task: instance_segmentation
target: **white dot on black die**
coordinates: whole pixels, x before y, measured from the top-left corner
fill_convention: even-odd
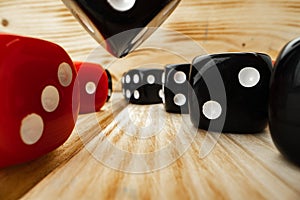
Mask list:
[[[129,100],[131,96],[131,94],[130,90],[126,90],[126,96]]]
[[[138,100],[140,98],[140,94],[138,90],[135,90],[134,93],[134,98]]]
[[[123,76],[121,80],[122,84],[126,83],[125,82],[125,77]]]
[[[95,93],[97,88],[95,83],[93,82],[89,82],[87,83],[86,83],[85,87],[86,93],[91,95]]]
[[[50,112],[51,112],[55,111],[58,106],[60,99],[58,90],[53,86],[49,86],[45,87],[42,93],[41,98],[41,102],[43,107],[45,111]]]
[[[165,104],[165,95],[164,94],[165,88],[164,84],[162,87],[162,98],[161,96],[163,104]]]
[[[20,130],[20,135],[23,142],[24,143],[28,145],[32,145],[38,142],[41,137],[43,133],[44,127],[44,123],[42,117],[34,113],[27,116],[22,120]]]
[[[126,75],[125,81],[126,83],[130,83],[131,80],[130,75]]]
[[[159,92],[159,96],[162,100],[164,98],[164,94],[163,89],[160,89]]]
[[[186,80],[186,74],[184,72],[178,71],[174,74],[174,79],[175,83],[180,84],[184,83]]]
[[[136,73],[133,77],[133,81],[135,84],[139,83],[139,75],[137,74]]]
[[[238,77],[239,81],[241,85],[248,88],[253,87],[258,84],[258,83],[260,80],[260,74],[258,70],[252,67],[245,67],[239,72]]]
[[[155,76],[153,75],[148,75],[147,80],[148,83],[150,84],[154,84],[155,82]]]
[[[59,82],[62,86],[66,87],[70,85],[72,81],[73,75],[73,73],[71,68],[69,64],[64,62],[60,64],[58,68],[58,74],[57,72]]]
[[[218,102],[214,101],[207,101],[204,105],[203,104],[202,111],[204,115],[207,119],[214,120],[220,117],[222,113],[222,108],[220,104]]]
[[[122,12],[130,10],[134,5],[136,1],[137,0],[107,0],[108,3],[116,10]]]
[[[181,94],[177,94],[174,96],[174,100],[173,98],[174,103],[178,106],[182,106],[186,103],[186,99],[185,95]]]
[[[162,75],[162,82],[164,85],[165,81],[165,72],[163,72]]]

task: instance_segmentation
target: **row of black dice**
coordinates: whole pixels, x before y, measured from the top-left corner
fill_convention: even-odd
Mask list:
[[[281,152],[288,158],[296,163],[300,164],[300,107],[298,102],[300,102],[300,37],[287,44],[281,52],[272,71],[272,63],[271,59],[268,55],[259,53],[228,53],[211,55],[207,55],[196,57],[191,64],[183,64],[167,65],[164,70],[144,69],[137,69],[127,72],[122,79],[123,87],[123,92],[126,98],[130,103],[143,104],[159,103],[163,101],[167,112],[186,114],[189,113],[191,120],[195,127],[212,131],[238,133],[257,133],[263,131],[269,122],[270,131],[275,144]]]
[[[268,55],[257,53],[229,53],[225,54],[205,55],[194,58],[192,64],[181,64],[167,65],[164,70],[160,69],[137,69],[131,70],[124,74],[122,78],[123,93],[127,101],[133,104],[152,104],[164,102],[166,112],[186,114],[190,113],[191,121],[196,127],[207,130],[224,132],[247,133],[254,133],[262,131],[267,126],[268,112],[268,90],[272,67],[272,60]]]
[[[151,104],[162,103],[162,98],[163,94],[162,87],[162,81],[163,69],[135,69],[129,71],[123,75],[122,80],[122,84],[123,94],[126,100],[131,103],[136,104],[140,104],[144,105],[147,104]]]

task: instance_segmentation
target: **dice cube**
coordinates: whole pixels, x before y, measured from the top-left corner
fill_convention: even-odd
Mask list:
[[[94,112],[98,112],[104,105],[108,98],[109,86],[109,82],[107,74],[103,67],[99,64],[86,62],[80,62],[76,61],[78,62],[74,62],[77,72],[78,72],[77,79],[79,83],[80,91],[80,112],[81,114]]]
[[[271,58],[267,55],[259,53],[227,53],[223,54],[206,55],[195,58],[192,65],[192,70],[190,78],[191,89],[189,93],[189,107],[191,119],[195,126],[203,129],[221,132],[244,133],[255,133],[260,132],[266,127],[268,118],[268,107],[269,85],[272,67],[272,63]],[[198,110],[201,111],[199,120],[199,115]],[[193,91],[196,95],[191,95]]]
[[[153,0],[149,1],[141,0],[93,0],[95,1],[87,0],[63,0],[66,6],[70,9],[72,13],[91,35],[105,48],[113,55],[117,57],[123,57],[136,48],[145,40],[148,38],[155,29],[152,27],[156,27],[160,26],[172,12],[180,2],[180,0]]]
[[[190,69],[191,64],[175,64],[173,65],[168,65],[165,67],[164,76],[164,82],[163,86],[164,96],[164,103],[165,109],[167,112],[174,113],[189,114],[188,105],[188,95],[189,79],[188,81]]]
[[[0,62],[0,90],[3,94],[0,99],[0,110],[1,114],[0,119],[0,167],[3,167],[29,161],[37,158],[53,150],[63,144],[70,135],[73,130],[78,115],[79,107],[79,89],[76,80],[76,70],[69,56],[62,48],[55,44],[38,39],[6,34],[0,34],[0,51],[1,55]]]
[[[129,103],[142,105],[162,103],[162,97],[163,93],[162,88],[162,79],[163,69],[135,69],[129,71],[123,75],[122,80],[122,86],[123,94],[125,98]]]

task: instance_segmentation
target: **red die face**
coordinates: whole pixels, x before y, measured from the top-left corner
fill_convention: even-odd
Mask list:
[[[79,109],[79,94],[78,85],[75,81],[76,71],[72,62],[68,55],[62,48],[55,44],[45,41],[37,39],[5,34],[0,34],[0,90],[2,94],[0,100],[0,167],[25,162],[36,158],[53,150],[65,142],[73,130]]]
[[[78,79],[80,90],[80,113],[87,113],[96,112],[100,110],[105,103],[107,99],[108,93],[108,79],[107,75],[105,71],[99,64],[84,62],[74,62],[76,68],[78,73]]]

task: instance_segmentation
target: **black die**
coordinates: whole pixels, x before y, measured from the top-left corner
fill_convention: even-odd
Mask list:
[[[290,160],[300,165],[300,94],[300,38],[297,38],[286,45],[277,58],[271,80],[269,115],[269,125],[272,138],[279,151]]]
[[[124,56],[135,49],[140,44],[154,31],[154,28],[143,28],[146,27],[157,27],[164,22],[180,2],[180,0],[153,0],[149,1],[141,0],[63,0],[66,6],[70,9],[72,13],[91,35],[112,54],[117,57],[121,57]]]
[[[267,126],[268,112],[268,101],[269,85],[272,68],[272,63],[271,59],[268,55],[257,53],[229,53],[221,54],[200,56],[194,59],[190,79],[192,90],[189,90],[189,107],[191,120],[195,126],[206,130],[222,132],[243,133],[255,133],[260,132]],[[198,112],[200,112],[200,118]]]
[[[125,98],[129,103],[136,104],[142,104],[140,105],[151,104],[162,103],[163,92],[162,89],[162,79],[163,69],[135,69],[129,71],[123,75],[122,80],[122,86],[123,94]]]
[[[111,73],[106,69],[105,69],[108,79],[108,94],[106,102],[108,102],[110,100],[113,90],[113,85]]]
[[[189,84],[188,80],[190,69],[191,64],[176,64],[174,65],[168,65],[165,67],[164,76],[164,85],[163,89],[164,93],[164,101],[165,109],[167,112],[174,113],[189,114],[188,107],[188,90]]]

